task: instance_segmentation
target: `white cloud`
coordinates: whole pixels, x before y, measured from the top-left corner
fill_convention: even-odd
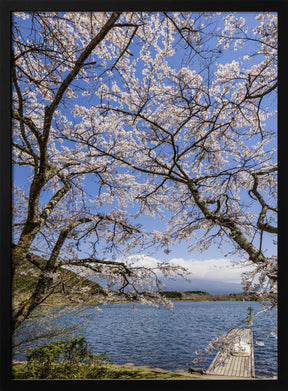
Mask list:
[[[241,280],[241,274],[247,271],[251,270],[251,266],[243,265],[243,263],[236,262],[230,259],[226,258],[219,258],[203,260],[197,260],[193,259],[189,260],[179,259],[172,259],[168,262],[173,265],[177,265],[182,266],[187,268],[191,274],[191,277],[196,278],[208,280],[214,280],[226,282],[231,283],[239,283]]]
[[[155,258],[148,256],[144,254],[136,254],[138,255],[133,255],[126,258],[126,261],[133,263],[134,266],[138,266],[152,268],[156,268],[158,263],[161,262]]]
[[[185,267],[189,272],[191,278],[198,279],[220,281],[227,283],[240,283],[241,279],[241,274],[251,270],[252,266],[247,266],[240,262],[236,262],[228,258],[218,258],[202,260],[192,259],[186,260],[182,258],[174,258],[167,262],[172,265]],[[155,268],[160,261],[152,257],[144,255],[135,255],[128,258],[127,260],[138,266],[144,266],[152,268]]]

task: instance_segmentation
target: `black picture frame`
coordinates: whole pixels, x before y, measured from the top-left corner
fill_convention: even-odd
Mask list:
[[[286,102],[285,83],[287,84],[286,66],[288,6],[285,0],[238,1],[194,1],[190,0],[168,1],[126,1],[107,0],[103,2],[98,2],[91,0],[48,0],[1,0],[1,19],[0,23],[1,35],[1,86],[0,125],[1,140],[0,144],[1,228],[0,240],[1,246],[0,278],[1,310],[0,322],[1,336],[0,368],[1,374],[0,390],[70,390],[106,390],[121,387],[126,390],[138,387],[156,387],[160,389],[165,389],[172,386],[176,390],[218,390],[288,390],[288,383],[286,374],[287,330],[285,318],[288,309],[285,279],[288,274],[285,250],[285,241],[287,237],[287,220],[288,216],[286,196],[287,192],[287,178],[286,137],[287,127],[285,119]],[[12,308],[11,303],[11,210],[12,202],[11,187],[13,179],[11,167],[11,123],[10,114],[11,110],[10,63],[10,24],[11,12],[19,10],[67,10],[74,11],[95,9],[99,11],[120,10],[146,10],[150,11],[173,10],[180,10],[184,11],[205,10],[249,11],[260,10],[270,10],[277,11],[279,16],[280,53],[279,68],[280,79],[279,108],[279,161],[280,165],[279,176],[279,225],[280,229],[279,238],[279,368],[278,380],[222,380],[197,381],[193,380],[163,380],[159,381],[149,380],[83,380],[79,381],[67,380],[36,380],[11,380],[11,335],[10,320]]]

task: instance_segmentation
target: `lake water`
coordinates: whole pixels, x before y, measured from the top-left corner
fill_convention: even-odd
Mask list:
[[[86,337],[94,353],[106,351],[112,362],[116,364],[131,363],[158,367],[170,370],[181,369],[187,369],[191,366],[201,366],[207,369],[215,355],[216,351],[207,356],[207,361],[196,365],[191,362],[198,357],[195,351],[205,349],[211,339],[220,334],[227,333],[231,327],[245,327],[245,323],[240,322],[248,316],[247,308],[252,306],[254,315],[263,308],[256,302],[226,302],[175,302],[173,312],[160,308],[160,309],[144,305],[132,305],[128,303],[105,305],[102,312],[96,311],[93,306],[88,306],[77,312],[77,316],[67,315],[61,317],[57,325],[67,327],[73,323],[83,324],[78,333]],[[273,309],[256,317],[253,322],[255,361],[255,372],[257,377],[277,375],[277,339],[270,334],[276,331],[277,323],[277,310]],[[21,359],[21,354],[16,358]]]

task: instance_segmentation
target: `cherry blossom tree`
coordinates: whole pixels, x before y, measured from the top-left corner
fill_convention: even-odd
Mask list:
[[[61,285],[57,271],[65,265],[83,267],[120,286],[119,290],[137,300],[166,300],[152,288],[160,289],[158,272],[106,257],[108,252],[118,254],[123,248],[126,254],[141,243],[161,243],[167,251],[174,242],[181,240],[194,240],[189,247],[204,250],[214,243],[222,244],[226,240],[235,244],[235,252],[245,254],[257,267],[259,291],[267,283],[275,292],[277,277],[275,258],[265,255],[262,247],[266,236],[277,234],[276,176],[277,172],[275,129],[277,78],[277,19],[274,13],[254,14],[253,23],[236,14],[161,12],[66,12],[14,13],[12,78],[13,86],[13,162],[20,172],[29,172],[30,178],[26,190],[22,183],[15,183],[14,209],[13,220],[14,225],[13,272],[18,273],[23,263],[36,263],[39,255],[46,260],[44,267],[39,265],[38,283],[30,296],[15,310],[15,327],[19,326],[41,302]],[[137,210],[134,215],[170,216],[165,232],[146,232],[138,225],[132,225],[127,210]],[[158,266],[167,276],[185,271],[163,264]],[[246,285],[252,284],[252,277],[248,275]],[[88,252],[84,259],[80,251]]]
[[[222,18],[214,13],[169,13],[165,12],[142,16],[146,23],[138,27],[136,35],[144,41],[137,56],[131,51],[109,70],[110,80],[102,82],[98,90],[99,102],[88,108],[85,104],[76,106],[74,113],[89,120],[78,125],[81,131],[75,134],[74,141],[89,147],[91,153],[100,153],[115,160],[133,176],[139,173],[135,196],[142,212],[159,216],[169,209],[171,216],[166,233],[153,233],[165,245],[175,241],[196,239],[189,249],[206,249],[214,242],[221,244],[227,239],[235,245],[235,252],[244,254],[246,258],[257,266],[254,274],[259,276],[253,289],[259,290],[268,285],[276,294],[277,261],[274,256],[265,254],[263,244],[268,236],[277,235],[277,193],[276,127],[275,123],[277,91],[277,17],[273,13],[254,14],[253,20],[246,21],[245,17],[227,13]],[[253,285],[251,275],[244,281],[247,287]],[[71,134],[63,131],[63,138],[71,141]],[[95,144],[93,137],[102,138],[102,144]]]
[[[110,158],[100,153],[92,153],[81,144],[74,146],[63,143],[62,132],[70,129],[71,135],[78,132],[79,123],[75,123],[77,106],[72,109],[69,101],[79,94],[86,95],[88,86],[96,90],[102,82],[101,75],[109,69],[107,62],[115,65],[128,50],[129,43],[132,39],[130,32],[132,26],[135,35],[137,27],[131,14],[120,17],[120,13],[73,13],[61,14],[49,13],[14,14],[12,79],[13,85],[13,165],[28,168],[30,174],[28,189],[21,183],[16,183],[13,204],[13,274],[27,273],[27,266],[23,272],[23,265],[30,264],[34,266],[29,272],[37,279],[37,284],[29,296],[15,310],[13,320],[14,328],[18,328],[47,297],[63,288],[64,282],[57,270],[64,266],[85,268],[109,282],[109,288],[116,284],[120,292],[132,300],[169,305],[168,301],[157,292],[161,289],[158,274],[159,270],[167,277],[171,274],[183,274],[183,269],[159,264],[157,270],[145,268],[103,257],[109,253],[118,253],[124,245],[126,252],[146,239],[139,225],[134,225],[129,222],[123,208],[130,200],[129,190],[134,179],[119,170]],[[85,187],[86,176],[96,183],[93,195],[89,194]],[[119,205],[103,213],[102,205],[110,205],[119,199]],[[104,300],[111,300],[111,289],[105,291]],[[84,244],[87,257],[79,257]],[[97,69],[97,74],[90,70],[91,66]],[[72,110],[71,121],[66,115]],[[132,290],[124,290],[128,285]],[[35,265],[38,270],[35,275]]]

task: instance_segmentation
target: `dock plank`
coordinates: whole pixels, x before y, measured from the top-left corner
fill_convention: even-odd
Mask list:
[[[233,363],[234,365],[232,358],[233,357],[229,357],[229,361],[227,367],[227,372],[229,373],[233,373]],[[223,375],[225,370],[225,369],[223,366]]]
[[[254,358],[253,333],[251,328],[240,328],[236,329],[234,328],[227,334],[227,338],[231,340],[231,347],[238,343],[245,343],[249,345],[251,350],[249,355],[233,355],[231,351],[225,352],[220,350],[212,362],[208,370],[207,369],[207,374],[223,376],[240,377],[250,378],[255,377]]]

